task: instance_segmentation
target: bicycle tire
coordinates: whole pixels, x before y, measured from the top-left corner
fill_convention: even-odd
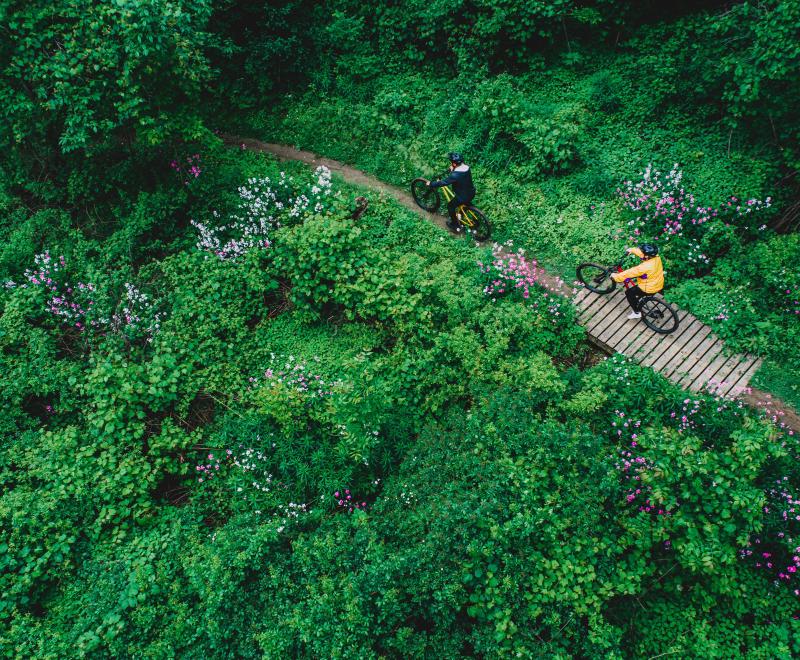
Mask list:
[[[586,288],[595,293],[603,295],[613,291],[617,283],[612,279],[610,275],[612,271],[609,267],[594,263],[586,263],[579,264],[576,270],[576,274],[578,279]]]
[[[434,212],[438,209],[441,203],[441,199],[438,190],[429,186],[424,178],[419,177],[414,179],[411,183],[411,190],[412,196],[416,204],[425,211]]]
[[[648,328],[659,334],[670,334],[677,330],[679,322],[677,314],[672,306],[665,301],[661,299],[650,296],[643,299],[639,306],[639,310],[642,316],[642,320]]]
[[[477,241],[481,242],[487,240],[491,233],[491,225],[489,221],[480,209],[471,205],[465,205],[464,211],[467,219],[473,224],[469,225],[462,220],[466,233],[470,235]]]

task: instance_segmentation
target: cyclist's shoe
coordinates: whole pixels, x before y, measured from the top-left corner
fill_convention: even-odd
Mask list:
[[[459,225],[451,220],[447,220],[446,225],[451,231],[458,231],[459,227]]]
[[[641,317],[641,313],[637,312],[631,312],[626,318],[632,320],[636,319],[640,319]]]

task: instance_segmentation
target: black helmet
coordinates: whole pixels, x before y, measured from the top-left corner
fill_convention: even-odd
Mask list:
[[[639,248],[645,256],[645,257],[650,258],[654,257],[658,255],[658,250],[657,246],[649,243],[639,244]]]
[[[450,152],[448,155],[449,160],[457,165],[464,164],[464,159],[463,155],[458,152]]]

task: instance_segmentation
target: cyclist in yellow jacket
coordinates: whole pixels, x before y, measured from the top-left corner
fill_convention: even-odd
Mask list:
[[[642,244],[638,247],[628,248],[627,252],[635,255],[642,259],[642,263],[638,265],[618,273],[614,273],[610,276],[619,284],[627,279],[636,279],[636,284],[625,290],[626,297],[633,311],[627,318],[632,319],[641,318],[640,307],[641,299],[646,296],[654,295],[662,290],[664,285],[664,276],[663,265],[656,246],[652,244]]]

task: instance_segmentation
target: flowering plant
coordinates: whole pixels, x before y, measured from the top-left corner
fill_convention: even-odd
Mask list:
[[[221,259],[236,259],[254,249],[265,249],[271,247],[272,233],[283,225],[297,222],[310,215],[322,213],[331,207],[332,190],[330,169],[320,165],[314,172],[314,180],[309,184],[299,185],[282,171],[277,181],[266,177],[256,177],[248,179],[247,183],[238,189],[239,201],[236,209],[230,216],[227,222],[220,222],[220,213],[212,212],[213,221],[209,223],[192,220],[192,224],[198,231],[197,248],[214,254]]]
[[[714,206],[699,203],[694,194],[686,189],[683,182],[683,173],[676,163],[666,175],[649,164],[642,173],[639,181],[627,180],[617,190],[618,197],[630,216],[622,230],[614,233],[614,238],[632,243],[647,241],[661,243],[662,250],[676,263],[682,273],[694,276],[710,271],[713,259],[728,250],[732,243],[734,230],[751,233],[763,231],[767,226],[753,220],[771,206],[771,197],[762,200],[751,198],[743,201],[733,196]]]

